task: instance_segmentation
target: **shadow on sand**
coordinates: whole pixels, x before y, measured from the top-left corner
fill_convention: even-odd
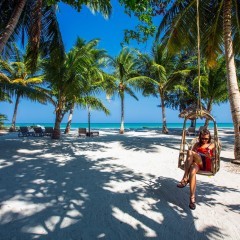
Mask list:
[[[188,190],[184,189],[176,194],[176,179],[163,177],[155,178],[151,175],[144,175],[138,174],[127,168],[118,164],[107,164],[108,158],[97,158],[96,151],[106,152],[107,148],[93,139],[81,139],[58,141],[53,141],[49,139],[30,139],[0,141],[0,147],[6,158],[1,160],[0,179],[0,197],[1,201],[0,216],[0,240],[16,239],[27,240],[35,239],[48,240],[112,239],[116,240],[151,239],[221,239],[220,229],[213,227],[209,227],[200,232],[196,230],[192,213],[188,207]],[[159,137],[155,137],[141,143],[141,137],[129,139],[125,136],[120,136],[119,141],[125,149],[133,149],[137,151],[143,149],[149,152],[155,151],[156,145],[160,143],[169,147],[175,147],[179,139],[171,139],[170,143]],[[212,205],[217,204],[211,196],[221,191],[240,191],[236,189],[224,189],[210,184],[198,185],[200,200]],[[125,190],[115,191],[112,184],[118,184],[131,183]],[[230,205],[229,209],[239,212],[239,207]],[[85,154],[86,149],[92,153],[92,158]],[[15,210],[11,209],[7,203],[13,204]],[[106,141],[114,141],[109,136]],[[19,141],[17,149],[14,141]],[[152,213],[152,218],[148,217],[148,212]]]

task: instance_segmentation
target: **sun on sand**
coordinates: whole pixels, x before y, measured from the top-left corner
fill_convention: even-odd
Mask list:
[[[16,133],[5,134],[0,136],[1,157],[0,158],[0,240],[20,240],[39,239],[43,240],[118,239],[128,240],[142,239],[240,239],[240,207],[239,203],[240,195],[240,181],[239,166],[233,166],[230,162],[233,157],[233,131],[221,129],[219,133],[223,147],[221,154],[221,170],[213,177],[197,175],[196,211],[191,211],[188,206],[189,200],[189,186],[179,190],[176,186],[183,173],[177,166],[178,155],[181,137],[178,131],[170,131],[170,135],[162,135],[159,131],[152,129],[142,129],[144,130],[127,131],[123,136],[112,130],[101,130],[99,137],[87,138],[79,138],[76,131],[72,131],[69,136],[62,135],[62,140],[53,140],[48,137],[34,137],[18,138]]]

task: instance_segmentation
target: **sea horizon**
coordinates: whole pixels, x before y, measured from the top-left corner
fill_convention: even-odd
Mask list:
[[[161,129],[162,127],[162,123],[149,123],[143,122],[145,123],[125,123],[124,125],[125,129],[139,129],[152,128]],[[120,123],[90,123],[90,128],[93,129],[119,129],[120,127]],[[16,127],[25,126],[34,126],[39,125],[45,127],[54,127],[54,123],[44,123],[38,122],[40,123],[16,123]],[[71,129],[85,128],[89,127],[88,123],[72,123],[71,125]],[[217,127],[220,128],[226,128],[233,129],[233,123],[217,123]],[[174,128],[181,128],[183,127],[183,123],[167,123],[167,126],[169,129]],[[67,124],[67,123],[61,123],[60,128],[64,130]],[[202,122],[196,124],[196,128],[200,128],[199,127],[204,125],[204,123]],[[211,129],[214,127],[213,122],[209,122],[209,129]],[[5,123],[4,126],[9,127],[11,126],[11,123]],[[187,122],[187,127],[190,126],[190,121],[188,124]]]

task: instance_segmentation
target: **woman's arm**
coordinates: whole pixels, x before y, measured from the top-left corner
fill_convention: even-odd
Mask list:
[[[192,151],[196,152],[198,145],[198,143],[195,143],[192,149]]]

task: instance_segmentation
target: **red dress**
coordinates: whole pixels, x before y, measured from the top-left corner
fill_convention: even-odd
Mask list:
[[[209,153],[212,158],[213,154],[213,150],[208,148],[211,144],[206,148],[200,147],[199,146],[196,150],[196,151],[200,156],[202,160],[202,165],[199,165],[201,171],[202,170],[207,171],[211,171],[211,158],[207,157],[205,154]]]

